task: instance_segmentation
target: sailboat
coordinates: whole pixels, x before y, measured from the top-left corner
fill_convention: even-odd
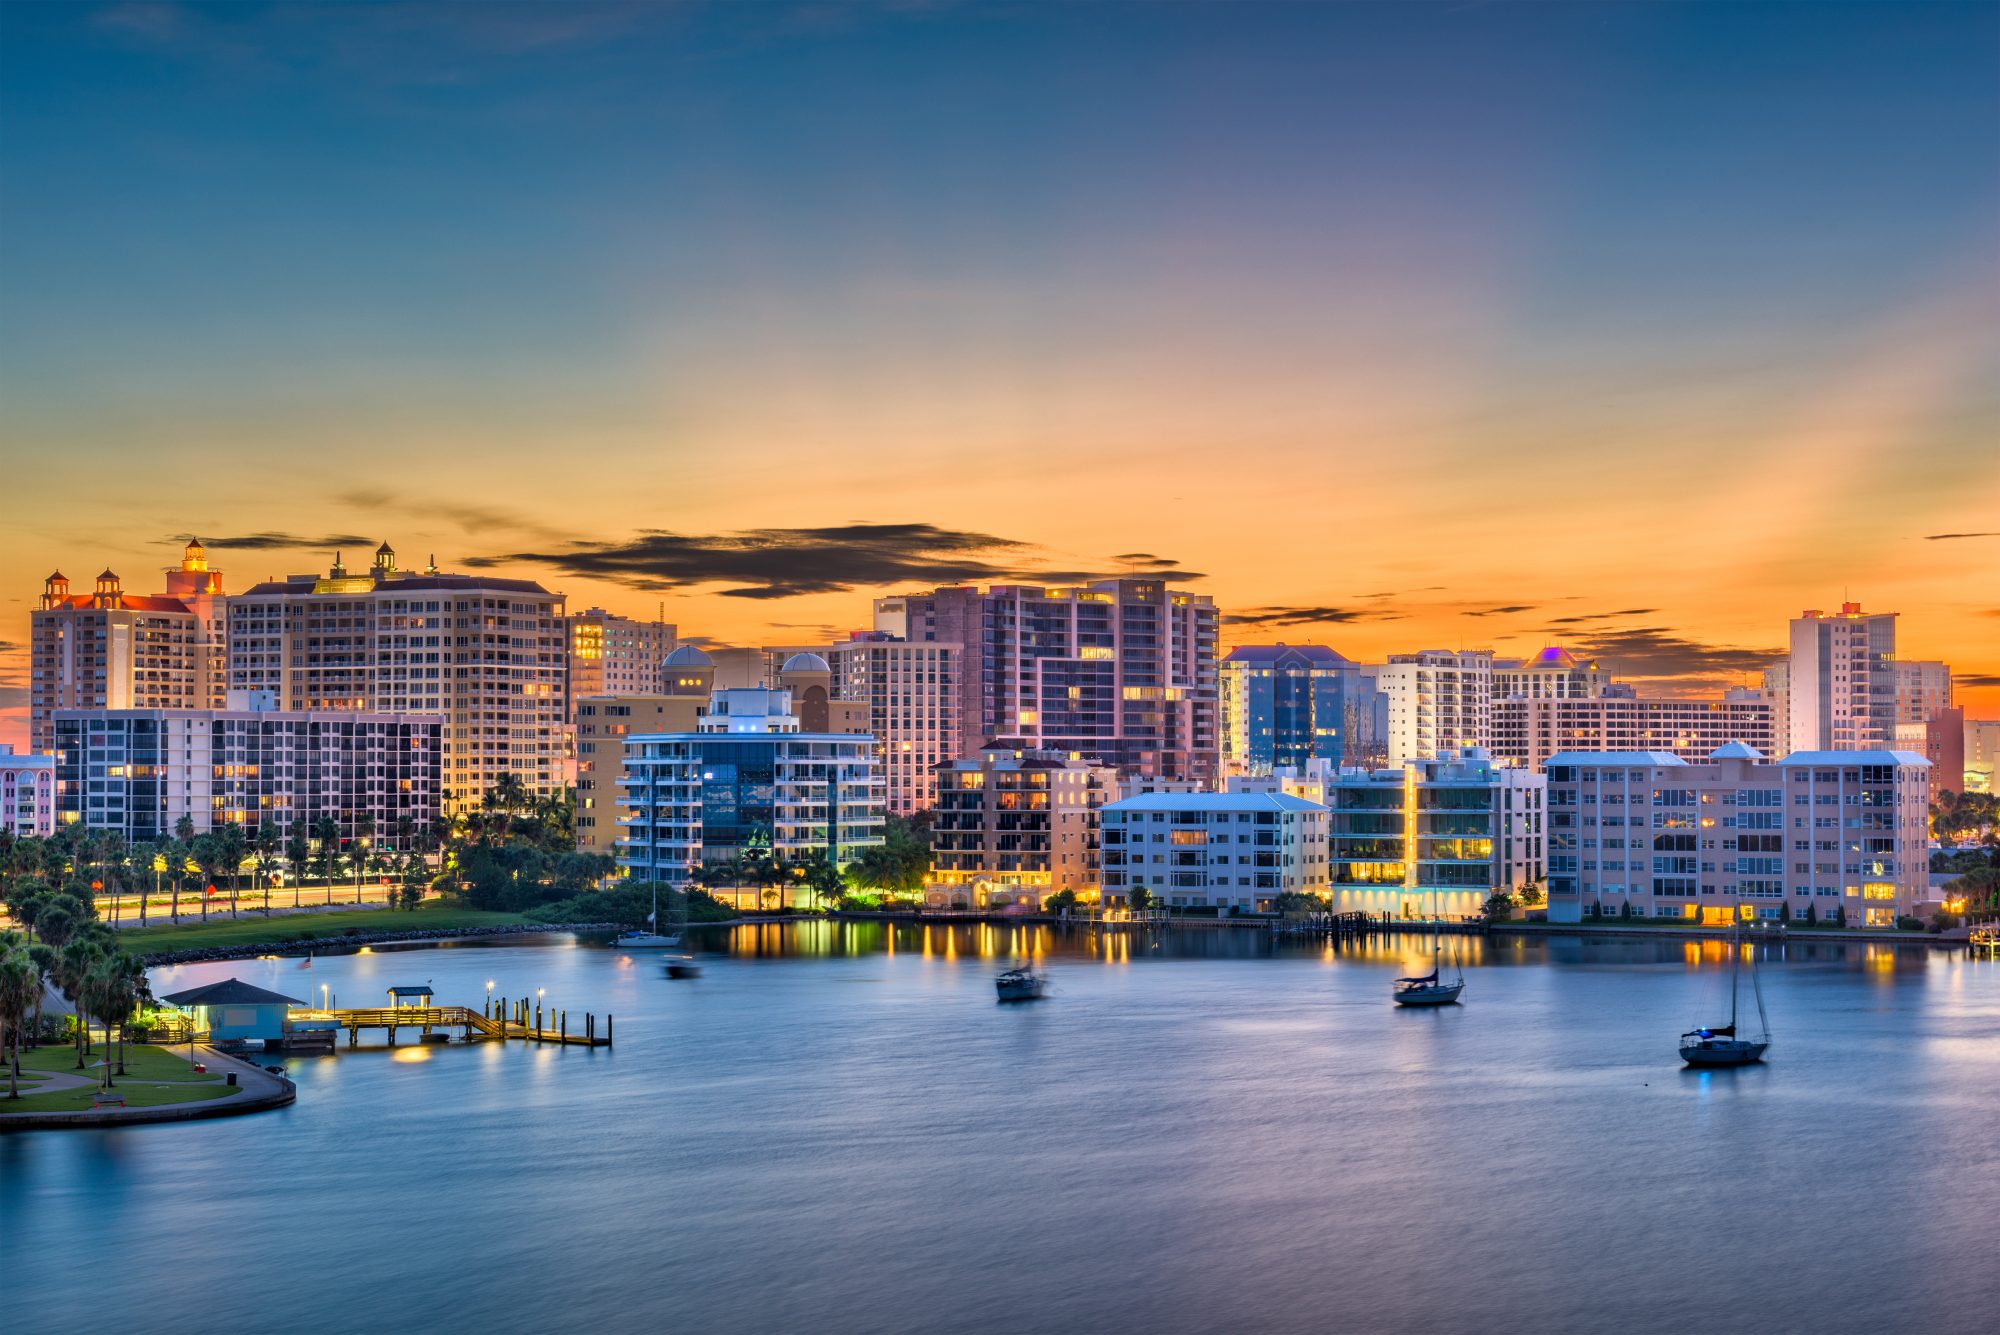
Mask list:
[[[1454,960],[1457,978],[1447,980],[1442,973],[1442,940],[1441,921],[1436,917],[1435,894],[1433,889],[1433,968],[1427,975],[1395,979],[1393,998],[1396,1005],[1409,1007],[1441,1006],[1456,1003],[1465,986],[1462,965]]]
[[[1751,976],[1759,1020],[1759,1032],[1755,1038],[1739,1037],[1738,1032],[1738,1001],[1742,951],[1737,932],[1732,931],[1730,945],[1732,962],[1729,1024],[1719,1027],[1701,1027],[1682,1034],[1679,1053],[1687,1065],[1695,1067],[1731,1067],[1758,1063],[1770,1045],[1770,1038],[1754,953],[1752,957]]]
[[[662,934],[655,930],[629,930],[614,938],[610,945],[619,949],[675,949],[681,945],[682,933],[677,927],[671,934]],[[658,927],[658,882],[653,884],[653,900],[652,909],[646,920],[650,927]]]

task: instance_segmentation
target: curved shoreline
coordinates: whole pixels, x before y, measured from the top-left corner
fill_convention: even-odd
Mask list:
[[[238,1092],[201,1101],[145,1107],[80,1110],[44,1113],[8,1113],[0,1104],[0,1134],[39,1130],[69,1130],[180,1122],[246,1115],[289,1105],[296,1100],[296,1085],[287,1078],[206,1047],[203,1060],[212,1070],[230,1068],[239,1076]]]

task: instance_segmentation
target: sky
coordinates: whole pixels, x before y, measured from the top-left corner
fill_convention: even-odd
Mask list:
[[[0,4],[0,738],[21,739],[29,610],[53,567],[82,583],[108,564],[140,593],[197,533],[233,588],[373,549],[542,580],[571,604],[666,618],[715,643],[813,644],[869,624],[871,597],[933,585],[1159,572],[1217,600],[1229,643],[1323,642],[1358,660],[1423,648],[1576,646],[1650,689],[1690,692],[1754,680],[1800,610],[1854,601],[1901,613],[1900,653],[1952,662],[1973,715],[2000,712],[2000,7],[1983,3],[1841,4],[594,4]]]

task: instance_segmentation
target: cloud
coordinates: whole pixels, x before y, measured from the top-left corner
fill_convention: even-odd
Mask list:
[[[1644,678],[1711,677],[1760,672],[1784,655],[1782,650],[1712,644],[1690,639],[1662,626],[1598,631],[1579,638],[1573,647],[1601,661],[1616,674]]]
[[[497,531],[514,532],[559,543],[568,541],[572,535],[553,528],[523,513],[502,507],[463,502],[444,503],[433,500],[412,501],[408,496],[371,488],[357,488],[338,494],[335,499],[343,504],[376,514],[396,514],[430,523],[442,519],[465,532],[491,535]]]
[[[1253,608],[1226,614],[1222,617],[1223,624],[1248,626],[1279,627],[1327,624],[1342,624],[1365,621],[1405,620],[1403,614],[1375,610],[1327,607],[1273,606]]]
[[[1043,569],[1032,545],[986,533],[948,529],[925,523],[852,523],[829,527],[758,529],[703,535],[648,529],[622,541],[571,541],[548,553],[523,551],[465,558],[468,567],[487,568],[513,564],[542,564],[570,574],[652,591],[721,583],[720,596],[762,600],[851,590],[856,587],[1028,580],[1049,583],[1076,582],[1103,577],[1094,572]],[[1193,580],[1199,574],[1174,569],[1171,560],[1148,555],[1149,573]]]
[[[1475,617],[1484,617],[1515,614],[1533,610],[1536,605],[1508,605],[1491,608],[1466,611],[1464,615]]]
[[[174,535],[162,541],[178,547],[195,538],[210,549],[242,551],[357,548],[372,549],[378,540],[363,535],[339,534],[309,536],[277,531],[268,531],[230,537],[201,537],[191,534]]]
[[[1551,618],[1550,627],[1578,625],[1629,617],[1656,614],[1660,609],[1654,608],[1638,608],[1599,613],[1581,614],[1562,617]]]
[[[1938,541],[2000,537],[2000,531],[1948,533],[1925,535],[1924,540],[1933,542]]]
[[[1953,679],[1956,685],[1975,687],[1991,687],[2000,686],[2000,674],[1992,673],[1977,673],[1975,674],[1955,674]]]
[[[30,689],[24,685],[0,685],[0,709],[13,709],[27,706],[30,702]]]

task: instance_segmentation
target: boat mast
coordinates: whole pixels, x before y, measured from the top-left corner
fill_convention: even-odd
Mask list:
[[[1753,992],[1759,1014],[1760,1026],[1759,1041],[1768,1041],[1769,1037],[1768,1022],[1761,993],[1761,983],[1755,956],[1753,953],[1751,974],[1753,985]]]
[[[1738,998],[1738,989],[1741,955],[1740,927],[1732,927],[1731,943],[1732,964],[1730,1033],[1734,1035],[1737,1022]]]

